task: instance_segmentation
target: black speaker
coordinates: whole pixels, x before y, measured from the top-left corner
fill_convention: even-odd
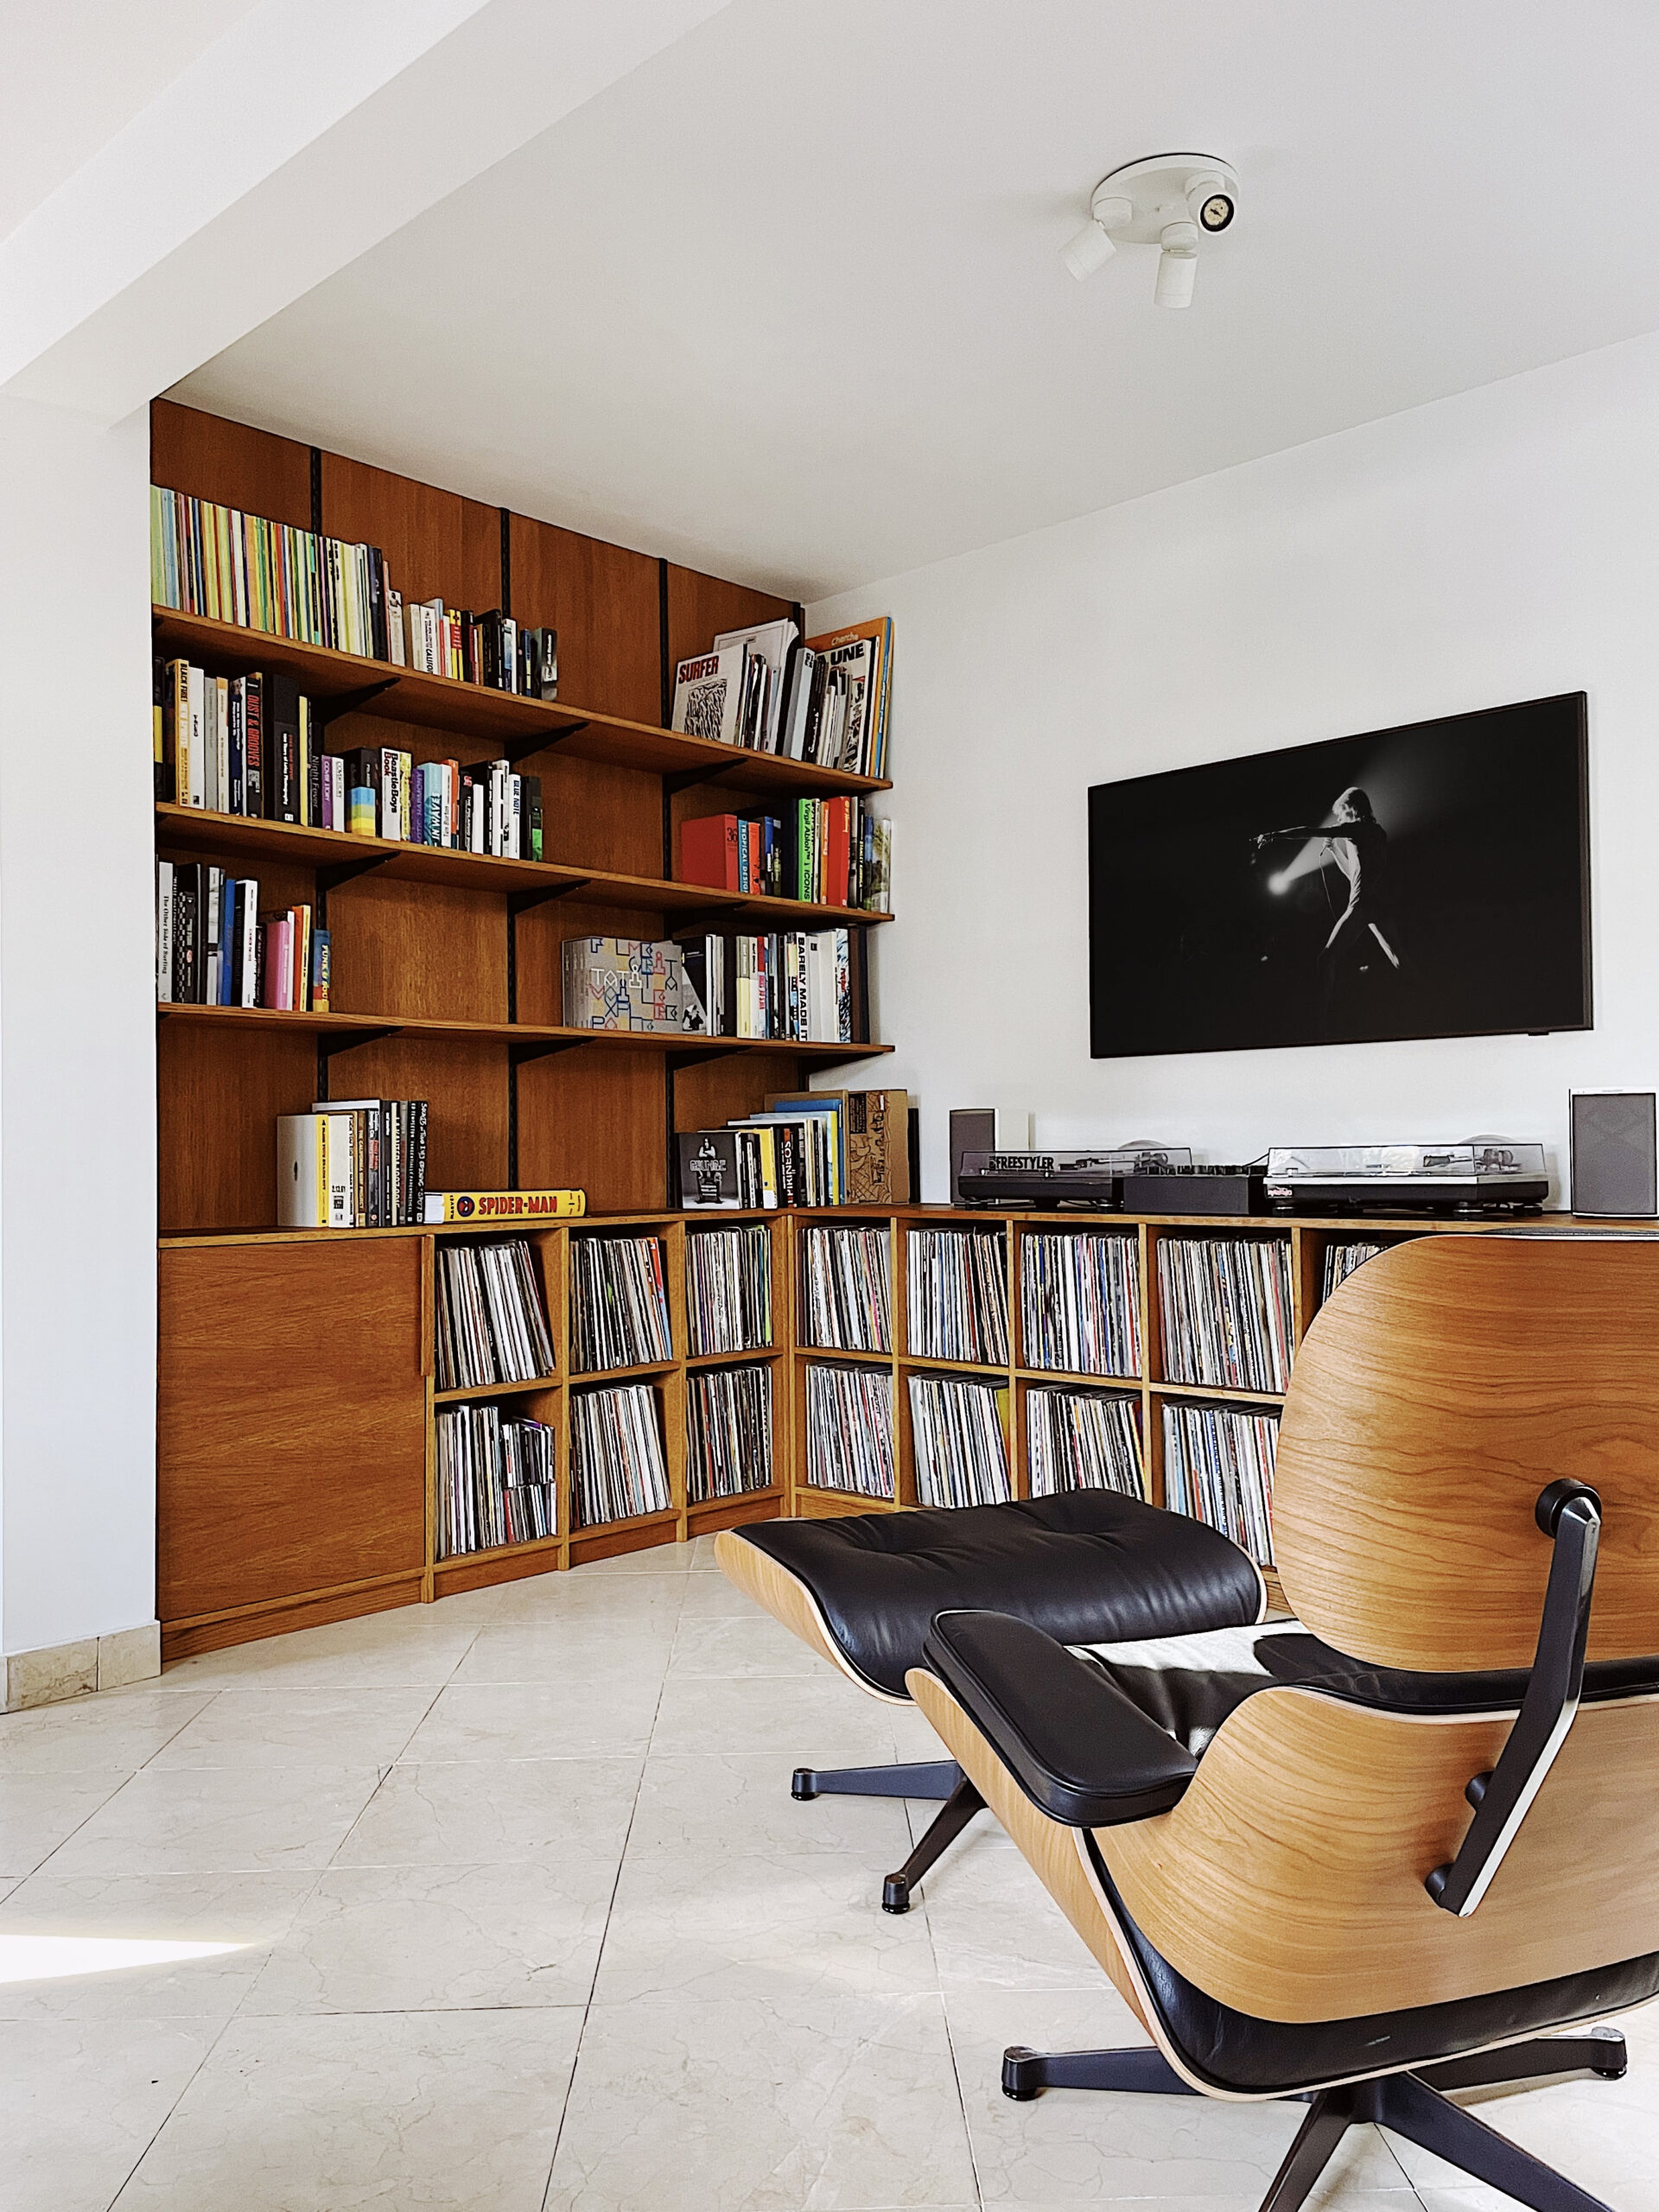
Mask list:
[[[1570,1097],[1571,1201],[1574,1214],[1612,1217],[1653,1217],[1659,1210],[1659,1162],[1656,1141],[1656,1094],[1638,1092],[1573,1093]]]
[[[949,1117],[950,1184],[948,1203],[955,1205],[963,1202],[959,1179],[963,1160],[968,1154],[1030,1149],[1032,1140],[1032,1117],[1029,1112],[1001,1109],[950,1109]]]

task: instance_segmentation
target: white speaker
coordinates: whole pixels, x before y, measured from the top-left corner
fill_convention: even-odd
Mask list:
[[[1599,1092],[1570,1095],[1571,1202],[1574,1214],[1609,1217],[1654,1217],[1659,1211],[1659,1157],[1656,1140],[1656,1093]]]
[[[961,1204],[960,1173],[963,1160],[968,1154],[1030,1150],[1033,1117],[1031,1112],[997,1108],[951,1109],[950,1113],[950,1203]]]

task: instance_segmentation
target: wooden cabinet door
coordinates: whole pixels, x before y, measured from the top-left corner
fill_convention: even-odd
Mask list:
[[[425,1560],[425,1424],[419,1237],[349,1243],[319,1241],[169,1249],[160,1254],[158,1440],[158,1612],[164,1624],[411,1572],[417,1582]]]

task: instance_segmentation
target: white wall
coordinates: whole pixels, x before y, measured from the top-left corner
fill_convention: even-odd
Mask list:
[[[0,396],[0,1651],[17,1653],[144,1624],[154,1618],[156,1196],[147,411],[105,430],[77,416]]]
[[[912,1087],[923,1105],[925,1195],[946,1195],[945,1114],[952,1104],[1031,1106],[1039,1142],[1073,1145],[1144,1135],[1192,1145],[1199,1158],[1248,1160],[1268,1144],[1501,1134],[1546,1140],[1563,1185],[1568,1088],[1659,1087],[1659,338],[1648,336],[815,605],[813,630],[890,611],[894,619],[895,922],[878,954],[880,1032],[899,1049],[857,1074]],[[1582,688],[1590,694],[1595,1027],[1587,1033],[1091,1061],[1088,1042],[1086,789],[1102,781]],[[1099,435],[1114,435],[1110,393],[1103,391]]]

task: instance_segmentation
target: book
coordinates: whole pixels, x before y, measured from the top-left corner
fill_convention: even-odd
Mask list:
[[[610,938],[574,938],[564,940],[562,948],[563,1011],[565,1026],[586,1028],[655,1032],[678,1031],[693,1027],[694,1001],[687,985],[683,949],[672,940],[653,941]]]
[[[586,1192],[573,1188],[519,1191],[462,1191],[428,1192],[425,1196],[423,1219],[429,1225],[471,1222],[479,1224],[503,1220],[581,1217],[586,1211]]]
[[[309,1116],[289,1118],[346,1122],[351,1128],[354,1149],[349,1218],[328,1225],[363,1228],[416,1226],[423,1224],[426,1101],[366,1099],[315,1100]]]
[[[157,604],[296,640],[385,660],[394,658],[385,614],[389,589],[384,556],[378,548],[348,543],[155,486],[150,499],[152,597]]]
[[[715,636],[712,649],[715,656],[736,647],[745,655],[745,678],[737,741],[751,749],[777,753],[784,704],[784,679],[790,652],[799,639],[799,630],[791,618],[782,618],[749,629],[726,632]]]
[[[340,1111],[277,1117],[276,1130],[277,1217],[279,1227],[347,1228],[356,1225],[356,1133],[352,1115]]]
[[[746,656],[741,644],[681,660],[677,665],[671,728],[678,733],[729,744],[737,742]]]
[[[892,645],[892,618],[886,617],[805,640],[815,657],[812,692],[800,757],[819,766],[869,776],[884,775],[887,753]]]

